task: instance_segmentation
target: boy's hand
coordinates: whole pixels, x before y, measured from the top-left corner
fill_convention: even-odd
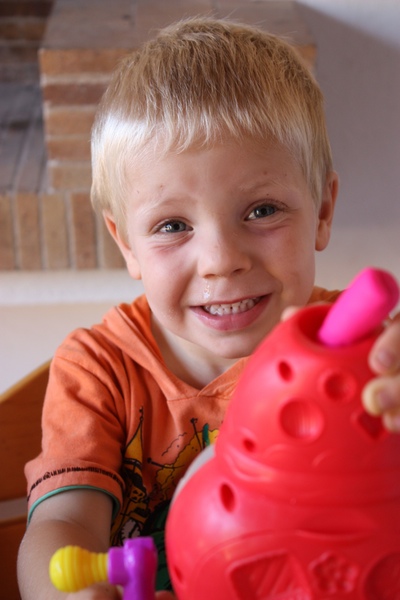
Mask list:
[[[68,596],[66,600],[121,600],[123,597],[121,590],[117,587],[106,584],[96,584],[86,589]],[[171,592],[165,591],[161,591],[155,593],[155,600],[176,600],[175,596]]]
[[[121,600],[122,596],[121,592],[118,588],[107,583],[98,583],[100,584],[95,584],[80,591],[75,593],[69,594],[66,596],[66,600]]]
[[[95,584],[81,591],[66,596],[66,600],[123,600],[123,589],[106,583],[102,583],[98,584]],[[176,600],[176,597],[171,592],[165,591],[160,591],[155,593],[155,600]]]
[[[369,363],[371,368],[378,377],[366,385],[363,392],[363,401],[365,409],[372,414],[382,416],[383,422],[386,428],[391,431],[400,432],[400,312],[394,318],[385,329],[374,344],[369,356]]]

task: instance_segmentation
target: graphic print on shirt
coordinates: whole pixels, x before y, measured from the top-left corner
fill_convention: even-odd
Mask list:
[[[146,461],[156,468],[156,475],[152,489],[147,489],[143,481],[143,465],[142,432],[144,416],[141,408],[139,424],[133,437],[126,448],[123,466],[121,474],[124,480],[125,488],[123,505],[113,525],[111,535],[111,543],[115,546],[121,546],[125,540],[139,535],[152,534],[149,530],[150,522],[158,522],[157,530],[160,523],[160,513],[164,514],[179,481],[186,471],[188,466],[204,448],[214,442],[219,433],[217,429],[210,431],[206,424],[198,431],[197,426],[197,419],[191,419],[192,431],[182,432],[177,440],[173,441],[163,453],[167,460],[163,464],[153,461],[150,456]]]

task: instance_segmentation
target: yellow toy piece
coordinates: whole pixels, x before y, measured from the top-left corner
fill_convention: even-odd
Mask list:
[[[108,555],[105,553],[93,553],[76,546],[68,546],[60,549],[52,556],[49,567],[49,572],[50,578],[53,584],[59,591],[68,592],[76,592],[93,584],[107,581]]]

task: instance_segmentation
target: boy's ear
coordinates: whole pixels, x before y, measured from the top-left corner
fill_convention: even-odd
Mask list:
[[[316,235],[315,248],[318,251],[324,250],[329,243],[332,223],[338,190],[338,177],[336,172],[331,172],[327,177],[323,193],[322,201],[319,209]]]
[[[125,260],[129,274],[132,278],[137,280],[141,279],[141,274],[139,264],[128,242],[121,235],[114,219],[109,213],[103,211],[103,216],[107,229],[118,246]]]

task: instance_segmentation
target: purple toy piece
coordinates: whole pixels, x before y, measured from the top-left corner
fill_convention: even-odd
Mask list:
[[[319,331],[318,338],[327,347],[343,347],[354,343],[373,333],[396,305],[399,298],[399,288],[397,282],[391,274],[380,269],[367,268],[356,277],[331,308]]]
[[[149,537],[140,537],[138,538],[130,539],[125,542],[123,547],[114,547],[109,550],[108,557],[108,575],[110,584],[124,586],[124,591],[123,600],[155,600],[155,579],[157,564],[157,551],[153,539]]]

